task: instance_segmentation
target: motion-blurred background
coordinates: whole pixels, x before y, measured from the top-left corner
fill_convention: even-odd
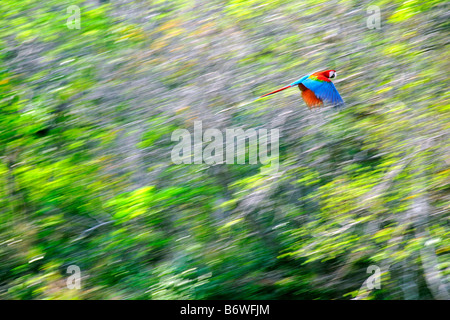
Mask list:
[[[0,1],[0,299],[449,299],[450,249],[449,226],[450,197],[449,88],[449,9],[447,1],[324,1],[196,0],[41,1]],[[277,174],[261,175],[261,165],[174,165],[170,159],[174,129],[192,129],[195,120],[203,121],[203,128],[275,128],[280,130],[280,166]],[[246,102],[312,72],[334,68],[339,76],[333,81],[348,106],[342,110],[308,110],[295,88],[253,103]],[[81,272],[80,289],[70,289],[68,266],[78,266]],[[77,30],[74,12],[66,9],[75,4],[80,10]]]

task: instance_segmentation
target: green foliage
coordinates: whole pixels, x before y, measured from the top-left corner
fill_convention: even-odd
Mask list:
[[[0,299],[447,299],[450,272],[449,189],[449,146],[448,41],[447,7],[444,1],[288,1],[129,1],[101,3],[93,1],[1,1],[0,38]],[[264,176],[262,165],[174,165],[170,158],[173,130],[192,129],[195,120],[201,120],[204,128],[276,128],[280,130],[280,162],[278,171]],[[314,70],[335,68],[340,77],[334,82],[348,106],[342,110],[308,110],[295,89],[252,103],[246,102]],[[367,291],[363,285],[370,265],[381,267],[381,290]],[[82,273],[81,290],[71,290],[66,285],[68,265],[78,265]],[[367,29],[368,5],[378,5],[381,10],[381,29]],[[80,6],[81,29],[68,29],[68,5]]]

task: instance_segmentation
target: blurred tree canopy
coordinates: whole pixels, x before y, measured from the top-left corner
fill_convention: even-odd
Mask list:
[[[325,1],[195,0],[47,1],[0,1],[0,299],[450,299],[450,247],[449,226],[450,194],[449,19],[448,2],[435,0]],[[276,128],[280,130],[280,168],[273,175],[261,175],[261,165],[174,165],[170,159],[174,129],[191,129],[195,120],[201,120],[205,128]],[[339,112],[328,108],[309,111],[297,91],[293,89],[250,104],[242,103],[316,70],[336,69],[339,77],[334,82],[348,106]],[[81,270],[81,290],[67,289],[67,266],[76,264]],[[371,264],[381,268],[381,288],[369,291],[365,284]],[[80,7],[80,29],[67,27],[70,5]],[[380,7],[380,28],[368,28],[372,5]]]

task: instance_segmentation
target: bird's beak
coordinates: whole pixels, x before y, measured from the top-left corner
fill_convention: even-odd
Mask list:
[[[276,93],[282,91],[291,87],[291,85],[290,85],[283,87],[274,91],[270,92],[259,97],[260,98]]]

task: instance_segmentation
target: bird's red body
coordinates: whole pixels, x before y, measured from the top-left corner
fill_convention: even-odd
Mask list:
[[[304,101],[310,109],[316,107],[320,107],[322,104],[323,106],[323,101],[321,99],[317,98],[313,91],[310,90],[302,84],[299,84],[298,86],[301,91],[301,94]]]

